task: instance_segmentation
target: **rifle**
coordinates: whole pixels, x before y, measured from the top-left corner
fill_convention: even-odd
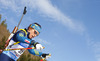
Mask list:
[[[16,25],[12,32],[8,38],[7,42],[6,40],[5,48],[4,49],[7,47],[10,41],[13,36],[17,31],[20,24],[24,15],[25,15],[27,11],[26,12],[26,7],[24,7],[23,15],[22,16],[17,26]]]

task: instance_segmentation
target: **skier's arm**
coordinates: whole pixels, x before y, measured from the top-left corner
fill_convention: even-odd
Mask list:
[[[27,39],[29,38],[25,37],[25,33],[26,32],[20,31],[16,33],[13,38],[14,40],[14,41],[18,42],[18,41],[23,43],[32,44],[33,45],[37,43],[38,42],[33,41],[35,40]]]
[[[16,33],[13,38],[14,38],[14,39],[17,43],[18,41],[24,43],[26,43],[32,45],[37,49],[43,49],[42,45],[35,41],[27,38],[26,36],[25,38],[25,32],[21,31],[20,31]]]
[[[29,53],[37,56],[40,56],[44,53],[40,52],[39,52],[34,49],[28,49]],[[32,46],[31,46],[29,47],[34,47]]]

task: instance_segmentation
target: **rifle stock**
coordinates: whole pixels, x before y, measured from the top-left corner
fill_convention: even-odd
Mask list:
[[[14,30],[13,31],[8,38],[7,42],[6,40],[5,49],[7,47],[11,39],[16,32],[17,32],[18,28],[18,27],[15,26]]]

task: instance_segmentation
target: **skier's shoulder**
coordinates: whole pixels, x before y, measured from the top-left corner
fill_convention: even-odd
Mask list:
[[[19,31],[15,34],[22,34],[27,35],[27,30],[25,29],[19,29]]]

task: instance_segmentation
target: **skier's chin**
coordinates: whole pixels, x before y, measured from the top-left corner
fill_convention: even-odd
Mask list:
[[[29,39],[35,38],[33,37],[29,37]]]
[[[30,39],[34,38],[33,35]]]

